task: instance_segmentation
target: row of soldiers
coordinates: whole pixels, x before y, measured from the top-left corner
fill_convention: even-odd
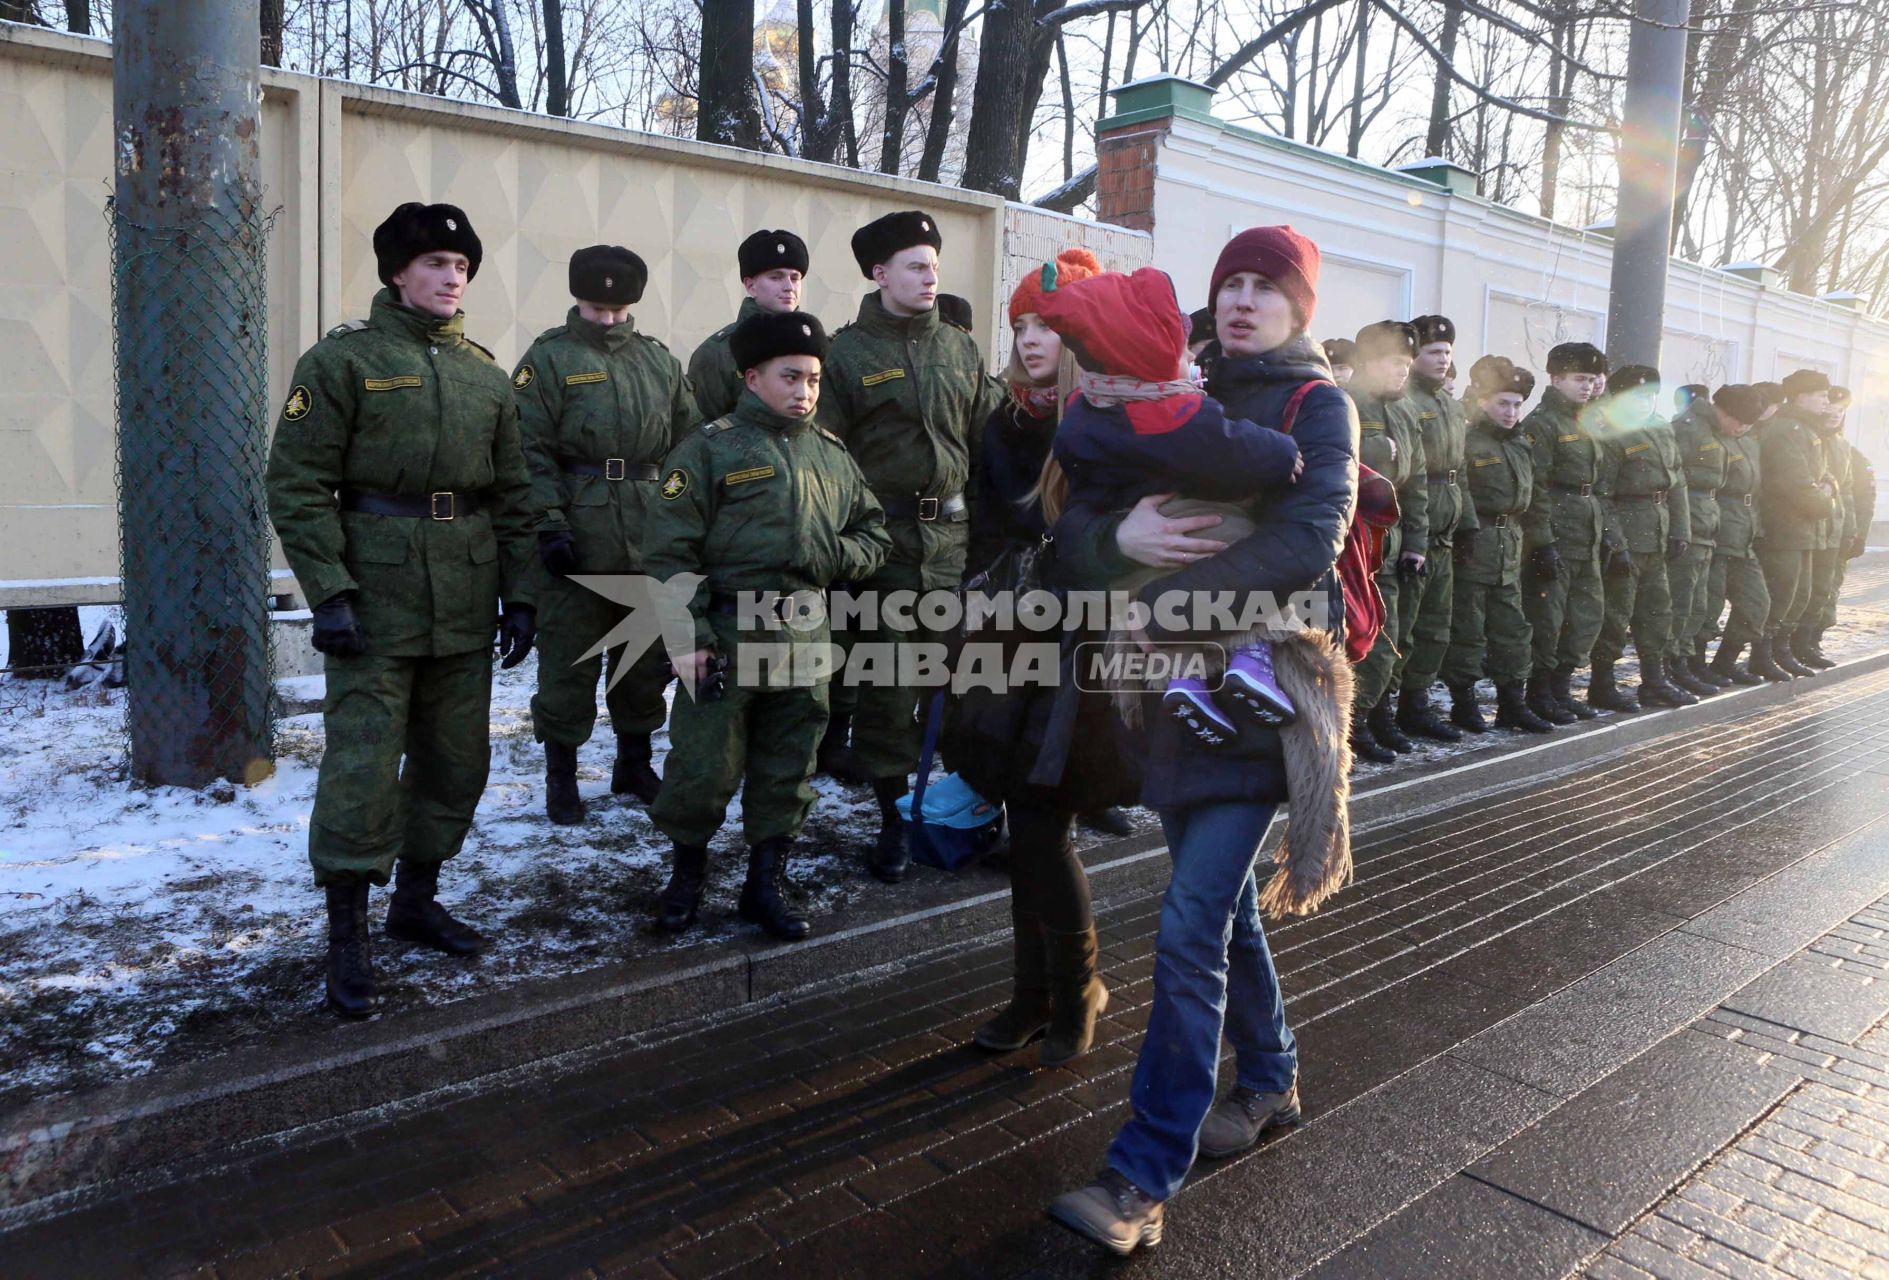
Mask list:
[[[1822,653],[1848,560],[1862,554],[1876,501],[1873,467],[1842,431],[1851,395],[1818,370],[1796,370],[1780,383],[1682,388],[1676,417],[1663,415],[1659,373],[1646,365],[1614,369],[1591,343],[1561,343],[1547,354],[1548,389],[1524,417],[1536,377],[1504,357],[1485,356],[1474,364],[1464,396],[1451,394],[1456,330],[1447,316],[1366,325],[1353,340],[1329,340],[1327,355],[1360,414],[1362,462],[1394,481],[1401,518],[1388,537],[1378,583],[1388,608],[1384,632],[1357,672],[1352,741],[1355,758],[1388,764],[1422,737],[1451,742],[1489,729],[1475,690],[1485,674],[1496,687],[1494,725],[1538,734],[1608,712],[1689,705],[1729,687],[1808,676],[1835,664]],[[1640,664],[1637,690],[1621,685],[1614,671],[1630,639]],[[1447,720],[1430,702],[1439,679],[1451,695]],[[1573,677],[1592,662],[1585,700],[1574,696]]]
[[[870,289],[855,319],[832,335],[799,305],[809,249],[790,231],[756,231],[734,255],[746,297],[735,322],[704,341],[687,368],[631,318],[647,287],[647,265],[628,249],[598,244],[570,258],[571,311],[532,343],[509,376],[464,332],[463,294],[481,267],[482,246],[462,208],[411,203],[396,208],[372,238],[383,288],[367,318],[337,326],[301,357],[276,427],[267,474],[272,522],[313,613],[313,645],[325,655],[325,747],[310,826],[309,857],[328,904],[327,1002],[348,1017],[377,1009],[367,917],[369,886],[396,882],[384,931],[455,956],[476,955],[486,941],[436,900],[441,866],[461,849],[487,778],[494,629],[502,667],[540,650],[532,726],[545,751],[547,816],[561,824],[584,821],[575,757],[595,729],[600,678],[616,743],[610,790],[640,798],[675,850],[657,924],[677,932],[695,921],[712,838],[738,788],[750,860],[739,913],[782,939],[810,931],[783,896],[784,867],[814,797],[809,783],[820,749],[872,785],[882,820],[866,860],[880,880],[898,881],[907,867],[899,802],[918,757],[917,689],[889,682],[858,687],[854,706],[830,718],[827,682],[752,689],[722,673],[741,648],[740,593],[954,589],[964,575],[969,513],[964,494],[979,433],[1000,395],[968,330],[939,316],[939,226],[922,210],[886,215],[855,232],[851,248]],[[581,580],[700,576],[689,605],[697,650],[669,661],[660,645],[638,654],[613,638],[634,607]],[[658,777],[650,752],[672,676],[691,693],[673,699],[669,776]],[[854,639],[899,643],[923,636],[886,628]]]

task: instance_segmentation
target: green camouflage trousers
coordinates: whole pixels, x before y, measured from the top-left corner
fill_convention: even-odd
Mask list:
[[[1384,564],[1375,577],[1386,609],[1383,628],[1365,659],[1354,666],[1354,706],[1360,712],[1366,712],[1380,701],[1391,687],[1401,655],[1408,652],[1410,644],[1410,627],[1415,615],[1414,605],[1418,582],[1400,580],[1395,571],[1397,538],[1386,540]]]
[[[1669,656],[1684,657],[1694,653],[1705,621],[1705,610],[1710,594],[1713,547],[1692,545],[1679,560],[1667,562],[1673,614]]]
[[[1454,585],[1451,638],[1440,674],[1445,684],[1453,689],[1474,684],[1485,672],[1497,685],[1524,682],[1531,673],[1531,628],[1523,607],[1521,583],[1487,584],[1460,579]]]
[[[1758,546],[1759,559],[1770,599],[1770,609],[1765,625],[1765,635],[1788,635],[1802,618],[1809,604],[1812,587],[1812,558],[1815,553],[1806,549],[1783,549],[1761,542]]]
[[[732,671],[725,697],[708,703],[677,690],[670,725],[671,750],[662,788],[650,814],[654,825],[675,843],[706,846],[723,823],[729,801],[741,790],[743,832],[749,845],[777,836],[797,836],[816,797],[809,781],[814,771],[817,749],[828,720],[828,684],[758,690],[738,686]]]
[[[1843,552],[1840,548],[1812,551],[1811,559],[1809,598],[1796,630],[1807,640],[1814,639],[1815,633],[1834,623],[1836,599],[1840,588],[1840,571],[1843,564]]]
[[[489,718],[493,654],[489,648],[445,657],[326,657],[323,720],[326,739],[310,826],[309,854],[317,886],[366,878],[384,886],[397,857],[420,863],[441,863],[459,853],[484,789],[489,769]]]
[[[530,704],[536,740],[575,748],[590,740],[597,717],[597,686],[605,671],[605,654],[579,658],[628,614],[624,607],[577,584],[542,574],[538,598],[537,666],[539,687]],[[665,714],[663,691],[669,677],[662,646],[653,644],[604,695],[613,729],[619,735],[650,734],[661,727]],[[622,646],[607,651],[609,674],[614,677],[625,656]]]
[[[1733,558],[1714,553],[1706,600],[1702,613],[1703,621],[1696,634],[1700,644],[1720,634],[1719,618],[1728,600],[1732,609],[1722,628],[1723,644],[1745,645],[1763,637],[1770,608],[1770,597],[1760,562],[1753,556]]]
[[[1632,568],[1624,572],[1604,574],[1605,617],[1591,654],[1594,664],[1615,662],[1622,656],[1630,634],[1637,654],[1643,662],[1648,657],[1664,657],[1672,634],[1673,610],[1666,560],[1658,551],[1633,555]]]
[[[1413,616],[1408,627],[1409,644],[1403,648],[1404,656],[1395,669],[1393,680],[1395,687],[1427,688],[1435,682],[1445,660],[1453,629],[1453,601],[1456,584],[1452,547],[1434,547],[1426,560],[1426,576],[1406,584],[1406,598],[1411,600],[1410,610]]]
[[[1597,551],[1569,551],[1563,547],[1563,572],[1545,580],[1532,575],[1525,563],[1522,586],[1523,609],[1531,628],[1533,675],[1546,676],[1558,668],[1580,668],[1588,663],[1604,620],[1606,605]]]

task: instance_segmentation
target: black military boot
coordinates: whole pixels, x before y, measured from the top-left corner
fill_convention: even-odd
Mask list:
[[[1752,652],[1747,668],[1750,674],[1770,683],[1790,682],[1792,675],[1778,664],[1773,657],[1773,640],[1769,637],[1762,637],[1752,642]]]
[[[1792,652],[1799,662],[1815,671],[1829,669],[1838,665],[1821,653],[1817,630],[1800,628],[1792,638],[1791,646]]]
[[[1486,733],[1490,727],[1480,709],[1474,685],[1451,686],[1451,722],[1472,735]]]
[[[1791,651],[1790,637],[1775,633],[1767,639],[1771,661],[1793,678],[1807,678],[1816,674],[1815,670],[1801,663]]]
[[[1407,733],[1446,742],[1460,741],[1464,734],[1459,728],[1441,718],[1431,704],[1428,686],[1420,689],[1406,687],[1398,694],[1397,725]]]
[[[326,966],[326,1001],[340,1016],[359,1019],[369,1017],[377,1011],[378,1004],[371,955],[370,933],[367,919],[369,884],[364,878],[347,883],[326,885],[328,942]]]
[[[1722,640],[1710,664],[1710,670],[1736,686],[1756,686],[1766,683],[1766,678],[1739,665],[1737,659],[1744,646]],[[1778,672],[1778,679],[1785,679],[1784,673]]]
[[[1637,696],[1642,707],[1663,707],[1672,708],[1694,705],[1699,701],[1697,697],[1672,683],[1666,676],[1663,659],[1658,656],[1642,655],[1640,659],[1641,675]]]
[[[651,763],[652,752],[650,734],[619,734],[617,738],[617,751],[612,770],[611,787],[612,794],[632,794],[646,805],[655,804],[662,781]]]
[[[477,954],[485,948],[485,939],[473,929],[452,917],[436,899],[439,871],[438,863],[420,863],[402,859],[397,862],[395,888],[385,923],[385,930],[390,937],[427,946],[453,956],[465,957]]]
[[[1567,725],[1575,723],[1577,718],[1573,712],[1563,707],[1555,696],[1549,678],[1543,674],[1531,675],[1525,686],[1524,701],[1527,708],[1535,717],[1551,725]],[[1500,727],[1503,723],[1498,715],[1497,723]]]
[[[1583,721],[1596,719],[1599,713],[1595,708],[1574,698],[1572,690],[1573,666],[1557,667],[1549,676],[1549,687],[1556,701],[1564,711]]]
[[[1613,662],[1596,660],[1593,664],[1587,698],[1590,706],[1597,710],[1624,713],[1633,713],[1641,710],[1640,704],[1631,692],[1619,687],[1614,679]]]
[[[1690,665],[1693,660],[1668,656],[1662,660],[1662,671],[1669,683],[1700,699],[1716,696],[1721,690],[1713,681],[1702,679],[1693,672]]]
[[[1736,682],[1728,675],[1722,674],[1714,670],[1706,656],[1706,643],[1702,641],[1697,644],[1695,653],[1686,659],[1687,666],[1693,676],[1720,689],[1731,688]]]
[[[657,927],[663,932],[679,934],[695,924],[706,878],[709,851],[706,845],[692,845],[676,842],[672,850],[672,870],[670,878],[658,897]]]
[[[1372,737],[1382,746],[1398,754],[1414,751],[1415,743],[1396,726],[1390,693],[1386,693],[1370,711],[1367,723]]]
[[[558,825],[577,825],[586,817],[586,808],[579,794],[575,775],[577,758],[577,748],[564,746],[547,741],[544,745],[546,764],[546,781],[545,804],[548,819]]]
[[[1552,732],[1555,725],[1531,709],[1522,682],[1497,685],[1497,707],[1494,722],[1497,728],[1509,728],[1531,733],[1542,734]]]
[[[1381,764],[1395,763],[1397,757],[1395,752],[1380,744],[1372,734],[1364,717],[1358,715],[1354,709],[1349,738],[1354,765],[1358,760]]]
[[[851,715],[834,714],[830,718],[817,751],[817,766],[820,771],[847,785],[859,785],[868,780],[860,770],[849,745]]]
[[[770,935],[783,940],[794,941],[806,938],[811,932],[810,923],[791,909],[785,898],[785,870],[791,841],[787,836],[775,836],[757,843],[750,850],[748,871],[738,904],[738,914],[742,919],[758,924]]]
[[[872,785],[883,823],[867,858],[868,870],[878,879],[888,884],[901,882],[909,868],[909,857],[906,845],[904,823],[896,807],[896,801],[907,793],[907,783],[904,777],[874,779]]]

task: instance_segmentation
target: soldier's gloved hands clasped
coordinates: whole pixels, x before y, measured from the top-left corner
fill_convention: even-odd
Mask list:
[[[1862,556],[1867,548],[1866,538],[1860,536],[1845,547],[1845,559],[1853,559]]]
[[[1687,539],[1676,537],[1669,537],[1667,544],[1666,557],[1667,561],[1678,561],[1686,555],[1690,545]]]
[[[548,572],[556,576],[563,577],[575,572],[579,564],[575,538],[568,529],[542,530],[537,535],[540,560]]]
[[[1423,555],[1415,553],[1405,553],[1400,555],[1397,564],[1397,576],[1401,579],[1422,578],[1426,572],[1426,560]]]
[[[343,592],[324,601],[313,609],[313,628],[311,643],[318,652],[337,657],[357,657],[365,654],[365,637],[352,608],[352,592]]]
[[[526,604],[503,604],[497,640],[501,669],[511,669],[522,663],[532,650],[535,638],[535,608]]]
[[[1537,579],[1544,580],[1560,576],[1563,566],[1563,561],[1557,545],[1551,543],[1539,547],[1531,556],[1531,567],[1533,574]]]
[[[1606,573],[1611,576],[1627,576],[1633,570],[1634,566],[1630,551],[1625,547],[1614,547],[1607,552]]]
[[[1479,527],[1470,529],[1459,529],[1455,532],[1453,546],[1453,558],[1456,564],[1466,563],[1473,559],[1475,546],[1480,533]]]

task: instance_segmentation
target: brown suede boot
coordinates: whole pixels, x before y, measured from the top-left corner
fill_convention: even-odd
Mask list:
[[[973,1039],[978,1047],[994,1052],[1009,1052],[1020,1049],[1044,1033],[1050,1023],[1051,997],[1046,936],[1039,918],[1017,907],[1013,894],[1013,987],[1009,1005],[976,1028]]]
[[[1095,1019],[1107,1008],[1108,990],[1097,975],[1098,942],[1094,927],[1072,933],[1044,930],[1049,967],[1051,1012],[1039,1059],[1044,1066],[1059,1066],[1089,1051],[1093,1044]]]

